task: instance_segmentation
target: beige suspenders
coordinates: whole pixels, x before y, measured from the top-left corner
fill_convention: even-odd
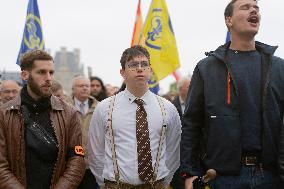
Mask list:
[[[115,179],[118,184],[119,180],[119,171],[117,162],[117,158],[115,148],[114,136],[112,124],[112,116],[115,100],[116,95],[115,95],[111,97],[109,107],[108,117],[107,124],[107,128],[109,129],[109,133],[110,137],[111,147],[113,163]]]
[[[163,119],[163,123],[161,131],[159,144],[158,149],[157,155],[156,158],[156,162],[154,167],[154,171],[153,180],[152,182],[154,182],[156,181],[158,172],[159,164],[161,156],[162,149],[163,145],[164,138],[166,137],[166,132],[167,128],[166,121],[166,113],[164,104],[161,98],[157,94],[156,97],[158,101],[162,114]]]
[[[113,112],[116,95],[113,95],[110,100],[108,116],[107,125],[107,129],[109,129],[110,140],[111,144],[111,148],[113,163],[115,179],[118,185],[120,181],[119,174],[119,172],[116,153],[115,148],[114,133],[112,125],[112,114]],[[152,183],[153,183],[156,181],[158,172],[159,164],[160,161],[163,144],[163,142],[166,136],[166,132],[167,128],[166,123],[166,113],[164,104],[162,100],[162,98],[157,95],[156,95],[162,114],[163,119],[163,123],[162,127],[161,132],[159,143],[158,150],[156,158],[156,162],[154,167],[154,171],[153,178],[154,176]]]

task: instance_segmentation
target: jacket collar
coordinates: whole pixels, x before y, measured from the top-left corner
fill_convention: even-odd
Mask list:
[[[229,47],[231,42],[230,41],[225,44],[220,46],[214,51],[212,51],[208,53],[205,54],[209,55],[212,55],[221,60],[224,62],[225,62],[226,53]],[[265,54],[269,55],[273,55],[278,47],[279,46],[272,46],[256,41],[255,44],[256,50]]]
[[[21,98],[19,94],[15,99],[10,101],[6,103],[6,106],[7,110],[20,110],[21,102]],[[50,100],[51,102],[51,108],[54,110],[63,110],[63,106],[61,101],[56,97],[52,95]],[[5,108],[5,105],[4,106]]]

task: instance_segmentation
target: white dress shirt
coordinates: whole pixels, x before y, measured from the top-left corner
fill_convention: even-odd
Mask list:
[[[179,95],[180,106],[181,104],[182,116],[184,114],[185,108],[185,103]]]
[[[112,123],[114,134],[115,147],[120,177],[120,181],[121,181],[131,184],[143,184],[139,177],[138,170],[136,130],[136,114],[137,104],[133,101],[137,98],[126,89],[116,95],[112,117]],[[88,148],[90,160],[89,164],[91,170],[95,176],[99,185],[104,185],[104,178],[115,182],[114,171],[109,132],[110,132],[107,128],[107,123],[110,101],[109,97],[98,104],[94,112],[89,129],[89,143]],[[166,117],[165,121],[167,126],[166,137],[163,146],[156,180],[164,178],[165,185],[169,185],[173,175],[179,166],[180,162],[180,145],[181,125],[179,115],[174,105],[162,97],[162,101],[165,107]],[[155,94],[149,91],[147,91],[141,98],[144,102],[144,107],[147,113],[152,160],[153,169],[156,162],[156,159],[163,121],[163,118],[160,106]]]
[[[89,108],[88,99],[83,102],[79,101],[76,97],[74,97],[75,107],[84,115],[88,112]],[[81,104],[83,104],[83,112],[81,112]]]

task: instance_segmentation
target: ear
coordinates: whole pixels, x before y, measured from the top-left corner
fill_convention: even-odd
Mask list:
[[[225,23],[228,28],[231,28],[233,24],[232,23],[232,19],[231,18],[233,17],[226,17],[225,19]]]
[[[22,80],[27,81],[29,77],[30,72],[26,70],[24,70],[21,72],[21,76]]]
[[[126,69],[120,69],[120,74],[123,78],[125,80],[126,79],[125,70]]]

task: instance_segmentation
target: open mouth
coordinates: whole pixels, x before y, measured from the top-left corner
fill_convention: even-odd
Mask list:
[[[248,22],[253,23],[251,24],[255,24],[259,23],[259,19],[258,16],[251,16],[248,18]]]

